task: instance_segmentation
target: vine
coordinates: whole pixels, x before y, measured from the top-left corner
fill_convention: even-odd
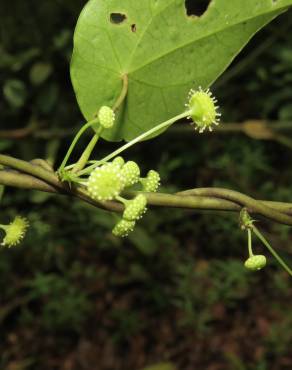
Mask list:
[[[136,223],[146,211],[146,205],[200,209],[211,209],[231,211],[240,211],[240,225],[243,230],[247,230],[249,258],[245,261],[245,267],[251,270],[259,270],[266,265],[266,257],[262,255],[253,255],[251,241],[252,232],[259,238],[286,271],[292,276],[292,271],[271,246],[256,227],[248,212],[261,215],[273,221],[292,226],[292,204],[256,200],[249,196],[229,189],[211,188],[192,189],[173,194],[156,193],[160,183],[160,175],[154,170],[150,170],[145,178],[141,177],[140,168],[135,162],[131,161],[126,162],[118,155],[133,145],[182,118],[192,118],[196,129],[202,132],[207,128],[211,131],[213,125],[219,125],[216,103],[209,90],[205,92],[201,88],[197,91],[191,91],[186,111],[154,127],[118,149],[104,158],[86,166],[89,162],[89,157],[98,140],[100,133],[114,125],[115,117],[113,110],[105,106],[101,107],[95,119],[85,124],[76,135],[71,144],[58,171],[54,172],[47,162],[40,159],[33,160],[29,163],[15,158],[0,154],[0,164],[4,167],[0,171],[0,184],[7,186],[12,186],[68,195],[77,197],[95,206],[123,214],[113,229],[114,236],[125,237],[133,231]],[[28,221],[18,216],[10,225],[0,225],[6,234],[2,244],[10,247],[18,243],[24,236],[28,227]],[[81,135],[91,126],[95,126],[95,139],[85,150],[77,163],[66,166],[70,156]],[[133,188],[139,183],[142,187],[140,192]],[[75,171],[78,166],[80,171]]]
[[[153,94],[159,89],[163,105],[159,117],[169,118],[168,111],[179,112],[180,100],[173,102],[174,108],[166,100],[173,94],[171,77],[164,70],[164,58],[180,69],[180,63],[173,63],[173,49],[181,56],[181,65],[185,67],[184,60],[186,53],[186,48],[193,44],[200,68],[196,71],[190,70],[190,76],[178,75],[175,85],[180,93],[192,80],[203,81],[204,87],[210,85],[241,48],[244,42],[233,38],[227,18],[233,20],[232,29],[239,29],[243,23],[246,27],[246,36],[247,40],[254,34],[253,21],[265,19],[264,25],[269,18],[273,19],[276,11],[280,12],[289,5],[267,4],[252,14],[241,12],[234,13],[233,7],[227,2],[226,8],[229,12],[219,30],[213,25],[196,25],[201,33],[201,39],[196,39],[194,31],[190,32],[189,24],[181,24],[188,41],[175,38],[156,54],[152,45],[146,45],[142,60],[139,53],[142,47],[140,43],[144,35],[151,34],[153,44],[157,42],[150,32],[153,19],[148,19],[141,37],[124,43],[121,59],[117,58],[119,48],[111,44],[112,49],[108,55],[108,49],[100,51],[98,57],[93,53],[88,53],[87,57],[79,56],[80,50],[86,51],[92,40],[96,40],[96,30],[89,30],[87,21],[94,14],[90,10],[95,4],[95,0],[91,0],[82,17],[77,32],[71,68],[72,80],[81,107],[88,121],[77,131],[59,167],[56,171],[43,159],[35,159],[29,162],[0,153],[0,189],[2,198],[4,186],[10,186],[24,189],[31,189],[79,198],[92,205],[118,214],[118,220],[112,231],[116,237],[125,237],[135,229],[135,225],[151,206],[235,212],[239,214],[240,228],[247,233],[248,257],[244,264],[247,269],[255,271],[262,269],[268,263],[264,254],[254,255],[252,248],[252,236],[255,235],[286,271],[292,276],[292,271],[270,244],[255,225],[250,215],[259,215],[274,222],[292,226],[292,204],[255,199],[250,196],[230,189],[215,188],[204,188],[190,189],[173,194],[158,192],[161,180],[160,175],[155,169],[149,169],[144,176],[138,164],[133,161],[125,161],[121,154],[131,147],[164,131],[178,121],[185,119],[191,120],[191,125],[197,133],[212,132],[219,124],[221,114],[215,98],[209,89],[203,89],[197,84],[195,89],[191,89],[184,109],[179,113],[154,126],[151,115],[147,114],[137,117],[138,134],[133,135],[133,130],[128,128],[128,133],[123,132],[121,138],[128,137],[129,141],[103,158],[91,160],[90,158],[101,137],[112,134],[117,127],[124,124],[124,107],[126,112],[126,119],[130,117],[128,107],[131,98],[132,106],[138,103],[145,109],[145,93],[141,87],[145,81],[139,80],[139,72],[155,63],[161,68],[156,71],[164,76],[164,84],[155,80],[147,85]],[[210,58],[202,53],[200,47],[202,42],[210,42],[212,54],[218,51],[218,42],[214,43],[215,36],[223,31],[228,35],[231,51],[227,49],[218,62],[218,68],[209,67],[210,71],[200,74],[199,69],[203,71]],[[3,247],[10,247],[19,243],[25,236],[29,223],[24,217],[18,216],[9,224],[0,226],[5,235],[2,243]],[[70,158],[80,139],[89,129],[91,137],[78,160],[74,163],[70,163]],[[34,124],[23,129],[9,133],[15,138],[33,134],[35,129]],[[163,16],[164,9],[153,9],[149,13],[150,18]],[[130,95],[131,84],[139,86],[142,92]],[[78,47],[89,31],[88,45]],[[110,24],[106,30],[108,36],[117,26]],[[104,83],[104,99],[99,86],[96,82]],[[96,77],[96,67],[102,65],[100,74]],[[265,132],[270,138],[273,133],[269,128]],[[91,60],[93,54],[98,59],[102,54],[102,60]],[[130,57],[125,55],[125,50],[131,50]],[[79,59],[85,60],[83,65],[76,63]],[[150,113],[157,103],[151,103]],[[8,132],[2,131],[0,135],[5,136]],[[82,32],[82,37],[78,39],[78,32]],[[83,72],[86,77],[80,81]],[[85,95],[91,103],[85,102]],[[91,85],[91,73],[94,81]],[[118,64],[120,71],[116,70]]]

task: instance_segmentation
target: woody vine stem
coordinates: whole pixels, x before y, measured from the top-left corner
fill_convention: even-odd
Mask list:
[[[239,212],[242,207],[247,207],[249,212],[259,214],[273,221],[292,226],[292,203],[288,203],[265,201],[259,201],[244,194],[227,189],[213,188],[202,188],[182,191],[176,194],[154,193],[144,193],[147,199],[147,203],[152,206],[184,208],[202,210],[210,210]],[[35,160],[28,162],[5,155],[0,154],[0,164],[5,168],[0,171],[0,184],[19,188],[36,190],[78,197],[93,205],[110,211],[121,212],[124,206],[115,201],[100,201],[94,200],[86,193],[82,187],[76,187],[72,188],[65,183],[61,181],[50,165],[43,160]],[[85,150],[76,164],[67,167],[72,168],[72,172],[77,172],[81,175],[96,167],[98,163],[107,161],[119,154],[124,150],[137,143],[161,128],[168,126],[180,118],[186,117],[192,113],[187,111],[157,126],[126,144],[100,161],[88,167],[82,171],[89,158],[102,130],[100,127],[97,135],[95,134]],[[98,122],[96,116],[93,120],[85,124],[76,135],[59,169],[63,170],[72,151],[78,140],[84,131]],[[122,78],[122,89],[113,107],[114,112],[121,106],[127,94],[128,84],[128,78],[125,74]],[[134,195],[135,191],[127,191],[128,194]]]
[[[132,161],[125,162],[123,158],[117,156],[130,147],[183,118],[191,118],[195,129],[200,133],[207,129],[212,132],[214,125],[219,125],[219,116],[217,102],[209,90],[191,90],[186,108],[182,113],[159,124],[135,138],[100,160],[94,161],[89,161],[92,152],[101,134],[105,130],[113,127],[115,120],[115,112],[123,102],[127,94],[128,84],[128,79],[126,75],[122,77],[122,91],[112,109],[106,106],[101,107],[92,120],[83,125],[73,140],[57,172],[44,160],[38,159],[28,162],[2,154],[0,154],[0,185],[37,190],[77,197],[95,206],[111,211],[122,213],[122,217],[112,231],[114,235],[123,237],[133,230],[136,223],[147,210],[146,205],[154,206],[184,208],[202,210],[232,211],[240,212],[240,223],[242,230],[247,230],[249,258],[245,261],[245,266],[251,270],[258,270],[264,267],[266,263],[265,255],[252,255],[251,232],[255,234],[287,272],[292,276],[292,271],[274,250],[255,226],[249,214],[255,213],[276,222],[292,226],[292,203],[286,203],[257,200],[245,194],[228,189],[216,188],[202,188],[185,190],[175,194],[156,193],[160,180],[160,176],[156,171],[150,170],[145,178],[141,177],[139,165]],[[15,245],[24,235],[28,224],[26,220],[19,217],[9,225],[0,225],[6,234],[2,245]],[[69,158],[81,135],[89,128],[93,128],[95,133],[77,162],[67,166]],[[141,191],[137,191],[135,186],[142,186]]]
[[[255,213],[276,222],[292,226],[292,203],[276,202],[264,200],[257,200],[246,195],[229,189],[215,188],[199,188],[182,191],[174,194],[158,193],[145,193],[148,204],[152,206],[180,208],[202,210],[210,210],[234,212],[239,212],[242,207],[247,207],[250,213]],[[44,160],[37,163],[24,161],[7,155],[0,154],[0,164],[6,168],[0,171],[0,184],[23,189],[34,190],[70,196],[80,198],[96,207],[116,212],[121,212],[123,207],[119,202],[113,201],[100,201],[94,200],[88,196],[82,187],[71,188],[65,183],[60,181],[58,177],[53,170],[49,170],[45,167]],[[127,194],[136,194],[136,191],[128,191]]]

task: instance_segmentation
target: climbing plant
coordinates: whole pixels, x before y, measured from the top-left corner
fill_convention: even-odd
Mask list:
[[[152,0],[141,2],[130,0],[121,2],[117,0],[90,0],[79,17],[74,36],[74,47],[71,65],[71,78],[79,106],[86,120],[73,140],[59,168],[52,168],[51,164],[41,159],[33,159],[29,162],[0,153],[0,173],[1,197],[4,193],[4,185],[27,189],[31,189],[76,197],[97,207],[120,214],[112,233],[118,237],[125,237],[134,230],[136,223],[143,215],[149,206],[174,207],[239,212],[240,228],[247,233],[248,255],[245,265],[249,270],[259,270],[266,265],[266,256],[254,255],[252,248],[252,235],[256,235],[291,276],[292,271],[273,248],[256,226],[252,214],[260,215],[275,222],[292,226],[292,204],[259,200],[233,190],[217,188],[201,188],[184,190],[174,194],[158,192],[160,184],[163,180],[155,168],[149,169],[148,174],[141,174],[140,166],[133,161],[125,161],[123,153],[132,146],[161,134],[173,124],[188,121],[193,127],[193,135],[202,134],[206,131],[213,132],[220,123],[220,108],[210,89],[213,82],[219,77],[254,34],[269,22],[292,5],[292,0],[232,1],[220,0],[204,2],[204,6],[192,7],[187,0]],[[29,223],[26,218],[18,216],[8,225],[0,225],[5,234],[2,245],[8,247],[16,245],[25,236]],[[111,142],[125,140],[124,144],[103,158],[91,159],[92,152],[101,138]],[[70,157],[80,138],[86,130],[91,130],[93,136],[77,162],[70,163]]]

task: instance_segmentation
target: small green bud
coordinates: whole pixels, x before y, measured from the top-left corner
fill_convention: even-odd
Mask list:
[[[254,271],[262,269],[264,267],[265,267],[267,260],[266,262],[266,257],[263,255],[254,255],[250,257],[245,261],[244,266],[248,269]]]
[[[124,180],[120,170],[117,165],[112,163],[108,163],[100,167],[95,168],[91,173],[88,179],[87,186],[88,192],[92,198],[101,201],[111,200],[118,196],[124,188]]]
[[[106,106],[102,106],[99,111],[98,114],[98,118],[101,126],[107,129],[112,127],[114,124],[115,118],[115,114],[113,110],[110,107]]]
[[[129,232],[133,231],[133,230],[135,226],[135,221],[130,221],[122,219],[116,224],[112,231],[113,235],[120,237],[124,237],[128,236]]]
[[[14,220],[8,225],[0,225],[0,227],[4,230],[6,234],[1,245],[9,247],[17,245],[24,237],[29,226],[29,223],[27,219],[19,216],[16,216]]]
[[[123,219],[130,221],[135,221],[141,218],[144,213],[145,213],[147,209],[146,207],[147,203],[147,199],[146,198],[143,194],[138,194],[134,199],[129,201],[125,208],[123,215]]]
[[[111,162],[114,164],[118,165],[120,169],[121,168],[122,168],[125,163],[124,159],[120,156],[118,157],[117,157]]]
[[[159,173],[153,170],[150,170],[148,173],[146,178],[142,179],[141,180],[143,187],[143,191],[148,192],[155,192],[157,191],[159,186],[160,186],[160,177]]]
[[[239,217],[239,224],[242,230],[252,229],[254,221],[250,216],[246,208],[245,207],[241,209]]]
[[[132,161],[129,161],[125,163],[121,170],[122,175],[124,178],[125,183],[125,187],[128,187],[133,185],[139,181],[140,177],[140,169],[136,162]]]
[[[72,171],[64,169],[58,171],[59,178],[61,181],[62,182],[67,182],[71,188],[71,183],[79,183],[80,179],[79,178],[76,174],[72,173]]]
[[[218,113],[218,108],[215,104],[218,102],[212,95],[209,89],[203,92],[202,88],[198,88],[200,89],[196,91],[192,89],[189,94],[189,101],[187,106],[190,110],[190,117],[193,121],[195,125],[195,129],[202,133],[207,128],[212,132],[212,125],[218,125],[219,121],[220,113]]]

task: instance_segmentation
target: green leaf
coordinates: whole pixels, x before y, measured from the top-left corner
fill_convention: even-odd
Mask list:
[[[11,79],[6,81],[3,88],[3,93],[6,99],[12,107],[16,108],[20,108],[24,105],[27,98],[27,90],[25,84],[20,80],[15,79]]]
[[[41,62],[37,62],[31,67],[30,72],[30,80],[33,85],[39,85],[45,82],[52,72],[52,65],[48,63]]]
[[[71,77],[79,105],[86,119],[91,120],[102,104],[113,105],[120,94],[122,87],[122,76],[127,74],[129,82],[128,95],[118,114],[117,125],[103,134],[106,139],[116,141],[123,139],[129,140],[165,120],[183,111],[187,94],[190,88],[210,86],[226,68],[243,47],[256,32],[292,4],[292,0],[213,0],[206,11],[201,17],[187,16],[184,0],[103,0],[90,0],[80,15],[74,37],[74,48],[71,66]]]
[[[173,364],[169,363],[160,363],[143,369],[144,370],[176,370],[176,368]]]

